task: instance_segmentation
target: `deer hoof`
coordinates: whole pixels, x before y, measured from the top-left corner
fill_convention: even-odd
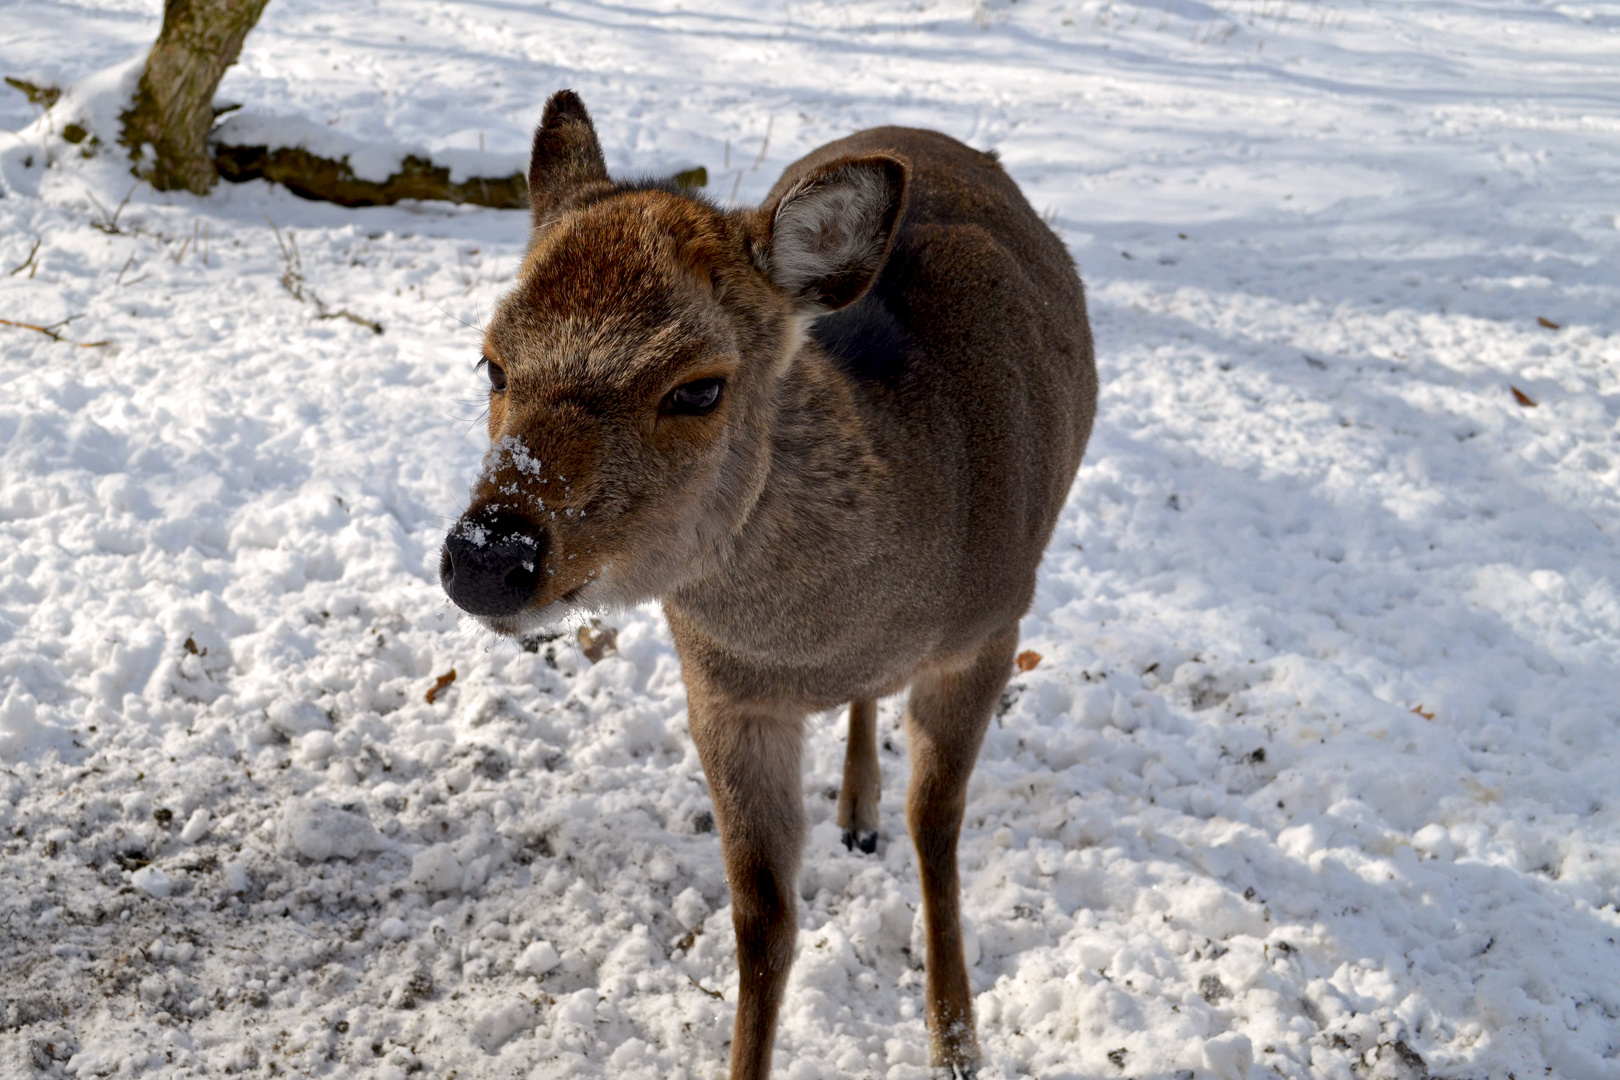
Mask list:
[[[871,854],[876,852],[878,836],[877,831],[860,831],[853,829],[844,829],[842,836],[843,842],[847,849],[853,851],[857,849],[864,853]]]

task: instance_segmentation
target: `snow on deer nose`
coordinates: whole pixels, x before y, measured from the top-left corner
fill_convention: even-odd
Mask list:
[[[464,514],[452,527],[443,546],[440,570],[442,588],[456,605],[472,615],[494,617],[513,615],[523,609],[534,595],[540,578],[546,543],[544,532],[524,517],[508,512]]]

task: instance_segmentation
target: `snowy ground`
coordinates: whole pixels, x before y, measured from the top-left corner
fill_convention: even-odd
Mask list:
[[[1023,631],[1042,663],[1013,682],[972,786],[962,857],[987,1077],[1620,1078],[1620,327],[1620,9],[1611,3],[1031,0],[1014,3],[611,3],[273,2],[221,90],[237,126],[349,149],[372,175],[417,147],[475,173],[515,170],[547,92],[580,89],[618,171],[708,166],[716,198],[755,200],[787,161],[826,139],[878,122],[926,125],[995,149],[1071,247],[1088,283],[1104,387],[1099,423]],[[68,88],[49,116],[1,90],[0,319],[59,327],[66,340],[0,325],[0,1074],[718,1077],[737,990],[727,896],[669,635],[654,609],[616,615],[618,649],[593,665],[569,636],[523,649],[460,626],[435,585],[438,543],[480,456],[476,325],[517,266],[523,214],[426,206],[346,212],[252,183],[199,198],[134,189],[119,155],[62,139],[73,120],[110,142],[119,93],[157,29],[158,0],[14,0],[0,10],[0,72]],[[876,857],[846,853],[831,822],[843,748],[837,717],[817,721],[804,783],[812,820],[799,949],[776,1060],[787,1078],[926,1076],[913,859],[899,811],[907,769],[893,701],[886,704],[884,843]],[[344,308],[385,329],[319,317]]]

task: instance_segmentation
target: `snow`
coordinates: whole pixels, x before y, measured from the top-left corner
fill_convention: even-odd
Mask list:
[[[974,776],[962,845],[964,901],[986,1077],[1620,1077],[1620,556],[1620,335],[1620,14],[1602,4],[1059,0],[646,3],[328,5],[275,0],[220,90],[241,130],[318,135],[372,174],[422,150],[466,173],[519,169],[546,94],[572,85],[594,111],[611,169],[653,173],[706,164],[718,200],[758,200],[786,162],[830,138],[877,123],[923,124],[995,150],[1074,253],[1088,285],[1104,390],[1096,434],[1051,546],[1021,645],[1042,659],[1013,679]],[[654,608],[611,615],[617,645],[593,665],[569,634],[519,647],[459,621],[435,583],[439,547],[483,454],[477,324],[512,280],[526,231],[524,214],[430,205],[343,211],[255,183],[197,198],[134,188],[109,134],[161,17],[157,0],[18,0],[0,11],[0,72],[66,89],[48,116],[0,91],[0,319],[58,327],[66,340],[0,327],[0,1075],[213,1074],[703,1077],[723,1075],[737,983],[728,894],[668,632]],[[798,953],[777,1042],[777,1076],[926,1076],[915,866],[901,815],[907,773],[897,700],[882,705],[882,840],[876,856],[845,852],[832,819],[844,751],[839,717],[812,724],[803,783],[810,816]],[[99,135],[96,148],[61,138],[73,120]]]
[[[560,957],[553,945],[545,941],[535,941],[527,946],[514,965],[519,971],[525,971],[538,977],[543,976],[558,965]]]
[[[208,835],[211,824],[211,814],[207,807],[199,807],[192,812],[180,834],[181,841],[186,844],[196,844]]]
[[[321,799],[294,799],[287,800],[275,830],[277,847],[284,856],[298,856],[316,862],[337,858],[353,860],[364,854],[387,847],[361,808],[334,808]]]
[[[173,881],[157,867],[152,865],[147,865],[134,872],[130,878],[131,884],[157,899],[167,899],[173,890]]]

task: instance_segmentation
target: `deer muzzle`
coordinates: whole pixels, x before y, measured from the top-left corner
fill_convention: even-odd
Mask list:
[[[463,514],[450,530],[442,549],[440,570],[441,584],[453,603],[474,616],[497,617],[514,615],[526,607],[535,595],[542,575],[546,544],[544,531],[522,516],[507,512]]]

